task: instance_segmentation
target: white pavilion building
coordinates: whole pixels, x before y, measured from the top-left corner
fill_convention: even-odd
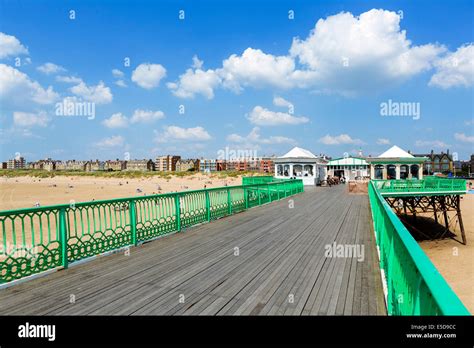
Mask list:
[[[323,180],[325,180],[327,175],[327,160],[321,157],[315,155],[309,151],[298,147],[295,147],[284,155],[275,159],[274,161],[275,169],[275,178],[291,178],[302,179],[304,185],[317,185]]]
[[[395,180],[406,179],[423,179],[423,163],[429,159],[426,157],[416,157],[395,145],[377,157],[371,158],[365,158],[370,165],[370,175],[371,179]]]

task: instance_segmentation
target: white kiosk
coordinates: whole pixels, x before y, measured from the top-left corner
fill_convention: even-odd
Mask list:
[[[304,185],[315,185],[320,184],[321,181],[326,179],[327,173],[327,165],[328,161],[322,157],[318,157],[309,151],[298,147],[295,147],[284,155],[275,159],[274,161],[275,167],[275,178],[291,178],[302,179]]]

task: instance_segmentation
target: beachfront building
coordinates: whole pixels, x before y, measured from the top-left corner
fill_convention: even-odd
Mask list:
[[[227,164],[225,160],[213,159],[200,159],[200,169],[198,169],[202,172],[209,172],[222,171],[227,170]]]
[[[334,177],[344,178],[347,180],[359,180],[370,177],[369,170],[369,165],[364,158],[354,157],[344,157],[330,160],[327,167],[329,176]]]
[[[273,173],[274,168],[274,164],[273,159],[275,158],[265,157],[258,157],[254,158],[243,158],[235,159],[227,161],[227,170],[240,171],[252,171],[262,173]]]
[[[104,170],[109,171],[118,171],[125,170],[127,165],[126,161],[121,161],[123,160],[116,159],[115,161],[113,160],[107,160],[104,165]]]
[[[25,169],[26,167],[26,162],[24,157],[16,157],[18,158],[10,159],[8,160],[7,165],[7,169]]]
[[[325,180],[327,176],[327,165],[328,161],[322,156],[318,157],[309,151],[298,147],[295,147],[284,155],[280,157],[275,158],[274,163],[275,178],[293,178],[302,179],[304,185],[316,185],[321,183],[321,181]]]
[[[94,161],[90,160],[92,161],[88,161],[85,167],[85,170],[89,172],[100,171],[106,170],[105,169],[105,162],[97,160]]]
[[[50,171],[56,170],[56,162],[51,159],[52,158],[46,158],[48,159],[41,160],[34,162],[30,162],[28,168],[29,166],[29,169],[43,170]]]
[[[365,159],[370,164],[370,178],[373,179],[393,180],[406,179],[423,179],[423,163],[429,159],[426,157],[416,157],[395,145],[377,157],[369,157]]]
[[[195,171],[199,171],[200,160],[198,159],[179,159],[176,163],[176,171],[179,172]]]
[[[167,155],[163,156],[158,156],[156,159],[155,166],[155,170],[164,172],[171,171],[176,171],[176,165],[177,161],[181,159],[181,156],[173,155]]]
[[[85,171],[88,161],[87,161],[86,161],[66,160],[68,161],[57,161],[56,164],[56,170],[82,171]]]
[[[133,160],[127,161],[126,168],[127,171],[153,171],[155,167],[155,166],[154,162],[150,159],[144,159],[140,160]]]
[[[441,173],[445,174],[452,173],[454,169],[453,158],[448,149],[446,153],[442,151],[441,153],[434,153],[433,149],[429,154],[412,154],[416,157],[426,157],[429,159],[423,163],[423,173],[426,175],[431,175],[435,173]]]

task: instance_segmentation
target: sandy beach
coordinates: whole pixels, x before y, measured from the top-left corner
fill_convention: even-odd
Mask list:
[[[241,185],[241,177],[231,177],[223,178],[198,173],[184,177],[173,177],[169,179],[156,177],[125,179],[121,178],[109,178],[78,176],[58,176],[51,178],[40,178],[27,176],[10,178],[0,177],[0,210],[32,207],[38,202],[41,206],[70,203],[71,201],[78,202],[128,197],[139,195],[146,195],[198,189],[217,187],[228,185]]]

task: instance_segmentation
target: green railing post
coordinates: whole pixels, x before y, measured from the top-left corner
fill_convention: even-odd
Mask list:
[[[211,219],[211,213],[210,202],[209,191],[207,190],[205,191],[206,203],[206,207],[207,221],[210,221]]]
[[[261,199],[260,188],[258,184],[257,186],[258,202],[259,205],[261,205]]]
[[[245,209],[247,210],[249,205],[248,198],[248,191],[245,187],[244,189],[244,193]]]
[[[181,211],[180,202],[180,198],[179,194],[176,194],[175,197],[175,201],[176,217],[176,221],[177,231],[180,232],[181,230]]]
[[[267,193],[269,197],[269,202],[271,203],[272,201],[270,187],[271,184],[267,184]]]
[[[131,236],[131,244],[136,246],[137,244],[137,235],[136,216],[136,205],[134,200],[133,199],[130,203],[129,210],[130,208],[130,216]]]
[[[59,214],[59,236],[61,243],[61,262],[64,269],[68,269],[68,248],[67,250],[68,244],[67,235],[66,214],[66,207],[65,209],[64,207],[60,209]]]
[[[232,213],[232,202],[231,197],[230,190],[231,189],[227,188],[227,196],[228,210],[228,214],[231,215]]]

